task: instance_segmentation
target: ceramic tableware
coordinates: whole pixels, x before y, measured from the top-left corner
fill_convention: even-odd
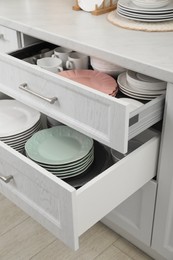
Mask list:
[[[70,70],[79,69],[88,69],[89,63],[89,57],[87,55],[77,52],[71,52],[73,53],[69,53],[68,58],[68,60],[66,62],[66,68]]]
[[[53,52],[55,53],[51,56],[59,58],[62,60],[62,63],[64,69],[66,66],[66,62],[68,59],[69,54],[73,51],[72,50],[64,47],[59,46],[61,47],[59,47],[55,48]]]
[[[62,76],[68,78],[84,85],[91,88],[113,96],[115,96],[118,90],[118,87],[116,82],[114,78],[104,73],[92,70],[70,70],[68,71],[63,71],[58,74]]]
[[[37,65],[42,68],[44,69],[52,72],[55,73],[59,72],[63,70],[62,64],[62,60],[58,58],[50,57],[45,57],[37,60]]]

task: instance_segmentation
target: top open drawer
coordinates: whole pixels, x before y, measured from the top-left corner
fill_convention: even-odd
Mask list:
[[[54,118],[71,127],[89,136],[98,141],[123,153],[127,153],[128,140],[132,138],[157,122],[162,118],[164,102],[164,96],[161,96],[147,103],[130,113],[129,105],[126,102],[97,91],[53,73],[42,69],[35,65],[30,64],[19,59],[6,54],[0,53],[0,91],[1,91],[49,116]],[[33,92],[29,94],[26,90]],[[23,50],[18,51],[19,56],[21,51]],[[24,86],[23,90],[20,86]]]

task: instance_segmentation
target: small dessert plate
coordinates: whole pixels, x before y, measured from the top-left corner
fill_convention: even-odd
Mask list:
[[[94,11],[96,8],[96,7],[100,7],[102,5],[103,1],[104,0],[78,0],[78,4],[79,6],[82,10],[90,12],[90,11]]]

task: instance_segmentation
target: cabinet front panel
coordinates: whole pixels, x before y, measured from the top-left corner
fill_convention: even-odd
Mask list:
[[[156,197],[156,192],[157,184],[155,180],[150,181],[130,197],[111,212],[101,221],[116,232],[123,236],[123,233],[128,233],[131,238],[134,238],[144,243],[145,245],[150,246],[152,233],[152,229],[154,214],[155,203]]]

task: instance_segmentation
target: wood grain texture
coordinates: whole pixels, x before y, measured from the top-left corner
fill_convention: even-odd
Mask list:
[[[40,226],[40,225],[30,218],[28,218],[19,225],[15,227],[8,232],[0,236],[0,259],[7,260],[12,260],[16,259],[20,260],[24,260],[30,259],[33,255],[37,253],[50,243],[56,239],[52,235]]]

